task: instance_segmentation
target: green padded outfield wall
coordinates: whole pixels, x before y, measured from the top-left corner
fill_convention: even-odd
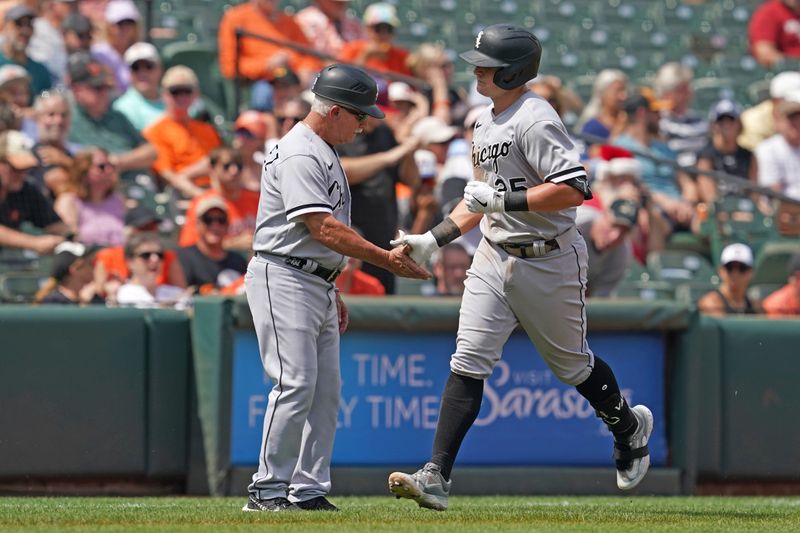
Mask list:
[[[0,307],[0,476],[6,478],[120,477],[184,480],[186,473],[186,463],[190,350],[188,315],[175,311],[95,308],[7,306]]]

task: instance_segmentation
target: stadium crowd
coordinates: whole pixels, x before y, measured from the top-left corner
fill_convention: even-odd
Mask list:
[[[421,234],[442,220],[456,205],[472,175],[470,141],[476,118],[488,103],[477,91],[454,83],[455,52],[434,41],[408,50],[393,40],[401,21],[393,3],[375,2],[356,14],[347,0],[315,0],[294,14],[283,10],[278,0],[248,0],[228,8],[219,24],[219,72],[228,79],[242,79],[250,99],[228,126],[204,119],[199,73],[184,65],[164,66],[160,50],[145,40],[142,14],[132,0],[0,1],[0,265],[8,272],[23,258],[47,258],[47,279],[34,298],[39,303],[57,303],[188,307],[193,294],[240,294],[254,230],[263,159],[279,138],[303,119],[310,109],[309,88],[317,71],[329,61],[350,62],[371,69],[381,87],[378,102],[388,117],[383,121],[370,118],[355,141],[338,150],[352,190],[352,223],[369,241],[386,248],[400,229]],[[651,255],[666,251],[683,235],[708,243],[709,215],[723,197],[744,197],[756,185],[800,200],[800,78],[800,71],[778,71],[769,84],[769,98],[747,109],[732,99],[717,100],[710,109],[696,109],[692,92],[693,70],[679,62],[665,62],[647,87],[640,85],[620,70],[606,69],[596,75],[588,103],[568,89],[569,81],[544,73],[530,83],[530,90],[549,102],[572,128],[592,180],[594,198],[577,209],[578,224],[590,247],[589,295],[612,297],[635,266],[645,267]],[[755,262],[753,249],[742,245],[708,261],[719,266],[713,296],[698,294],[701,310],[730,313],[762,310],[761,303],[744,297]],[[436,253],[431,266],[436,279],[412,290],[419,294],[459,296],[480,234],[477,229]],[[344,293],[378,296],[408,291],[387,272],[351,259],[336,283]],[[756,11],[751,30],[754,56],[764,64],[775,63],[776,54],[797,54],[799,39],[767,32],[768,14]],[[779,305],[762,307],[777,314],[800,314],[799,259],[785,260],[790,279]],[[800,9],[794,0],[768,0],[763,7],[800,23]],[[758,198],[756,215],[772,216],[775,205]],[[725,172],[737,179],[720,179],[690,171]],[[237,28],[269,39],[244,36],[237,46]],[[778,47],[764,44],[768,37],[778,39]]]

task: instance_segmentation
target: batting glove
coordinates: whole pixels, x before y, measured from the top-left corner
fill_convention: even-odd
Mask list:
[[[464,196],[465,204],[470,212],[477,213],[501,212],[505,210],[504,205],[504,193],[496,190],[490,185],[484,182],[478,181],[469,181],[464,190]]]
[[[420,265],[426,265],[431,256],[439,247],[433,234],[429,231],[424,234],[418,235],[409,235],[400,230],[398,239],[391,240],[389,244],[393,247],[404,245],[408,245],[411,249],[409,255],[413,261]]]

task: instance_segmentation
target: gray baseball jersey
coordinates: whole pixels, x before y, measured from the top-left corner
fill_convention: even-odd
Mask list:
[[[492,105],[481,114],[475,124],[472,150],[473,166],[483,170],[487,182],[499,191],[520,191],[549,181],[557,183],[574,178],[586,178],[585,170],[579,161],[579,152],[553,108],[533,93],[527,93],[499,115],[494,116]],[[541,239],[548,240],[564,233],[575,224],[575,208],[552,212],[526,212],[492,213],[485,216],[481,223],[482,233],[493,242],[523,242]]]
[[[254,250],[278,255],[300,257],[314,260],[330,269],[342,268],[346,258],[312,238],[301,217],[306,214],[316,212],[331,213],[339,221],[349,226],[351,198],[347,180],[334,149],[300,121],[267,155],[262,173],[260,198],[253,246]]]

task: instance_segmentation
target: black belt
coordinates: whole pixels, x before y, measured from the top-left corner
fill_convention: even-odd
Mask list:
[[[290,256],[284,256],[262,252],[256,252],[256,255],[263,258],[270,258],[283,261],[287,265],[311,274],[331,283],[335,282],[336,278],[341,274],[341,270],[327,268],[321,265],[317,262],[311,259],[301,258]]]
[[[536,241],[524,243],[496,243],[498,246],[511,255],[522,258],[540,257],[560,248],[559,243],[554,239],[544,241]]]

